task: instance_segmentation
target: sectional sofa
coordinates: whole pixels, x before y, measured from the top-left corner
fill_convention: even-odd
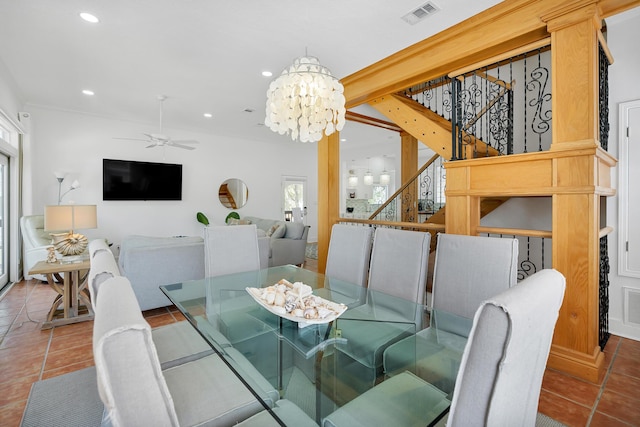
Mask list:
[[[130,280],[142,311],[169,305],[171,301],[159,290],[159,286],[204,278],[204,242],[202,238],[195,236],[157,237],[133,235],[124,238],[121,243],[118,264],[121,273]],[[263,219],[255,217],[243,218],[257,226],[261,268],[288,264],[301,265],[304,261],[309,226],[299,223]]]

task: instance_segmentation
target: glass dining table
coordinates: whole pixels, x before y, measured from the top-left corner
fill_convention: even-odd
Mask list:
[[[425,306],[335,279],[291,265],[286,265],[253,271],[165,285],[161,289],[199,333],[220,356],[270,413],[279,424],[286,425],[271,409],[277,399],[288,399],[319,424],[327,416],[386,379],[382,369],[382,355],[385,345],[413,336],[428,325],[429,314]],[[293,321],[266,308],[251,295],[247,288],[262,289],[278,283],[283,279],[292,284],[299,282],[309,286],[313,295],[339,305],[344,311],[336,318]],[[402,369],[415,373],[420,351],[414,341],[404,339],[402,350]],[[412,409],[425,426],[434,424],[449,411],[448,399],[447,404],[434,408],[416,407]],[[436,350],[441,347],[434,332],[428,335],[429,345]],[[470,319],[459,319],[466,328],[471,329]]]

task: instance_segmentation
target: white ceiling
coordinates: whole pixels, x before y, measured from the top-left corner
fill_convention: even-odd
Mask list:
[[[173,129],[185,129],[257,140],[287,140],[263,126],[267,85],[296,57],[308,54],[316,57],[340,79],[432,35],[495,4],[497,0],[432,0],[441,10],[413,26],[400,18],[425,2],[418,0],[278,0],[274,1],[242,0],[0,0],[0,59],[13,77],[27,109],[30,104],[148,123],[155,132],[158,119],[157,94],[168,95],[164,105],[164,126]],[[101,20],[98,24],[87,23],[77,16],[82,11],[91,12]],[[84,89],[92,89],[96,96],[88,97],[80,92]],[[267,78],[261,76],[262,70],[271,70],[275,76]],[[214,114],[212,119],[203,118],[205,111]]]

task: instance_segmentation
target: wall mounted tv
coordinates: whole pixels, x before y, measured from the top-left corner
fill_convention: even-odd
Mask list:
[[[103,200],[182,200],[182,164],[157,163],[123,160],[103,159]]]

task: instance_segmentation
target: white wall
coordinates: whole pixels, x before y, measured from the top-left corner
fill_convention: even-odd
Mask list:
[[[614,62],[609,69],[609,83],[610,133],[608,151],[617,157],[619,156],[618,107],[619,103],[637,99],[640,99],[640,84],[638,84],[638,74],[640,70],[640,56],[638,52],[637,42],[640,38],[640,7],[636,9],[608,20],[608,45],[614,58]],[[610,265],[610,279],[609,295],[610,299],[609,326],[610,332],[614,334],[640,340],[640,328],[623,324],[623,287],[628,287],[640,289],[640,279],[618,276],[618,197],[610,197],[607,201],[607,224],[613,226],[614,230],[610,235],[608,241]],[[618,189],[618,177],[616,169],[613,175],[613,186]],[[637,197],[637,189],[631,191],[631,197]]]
[[[146,149],[143,141],[116,140],[112,137],[140,137],[141,133],[154,130],[153,124],[120,121],[78,113],[35,107],[30,107],[33,151],[33,213],[42,213],[46,204],[57,204],[58,183],[53,172],[61,169],[69,174],[63,184],[63,193],[74,179],[78,179],[82,186],[63,197],[63,203],[98,204],[98,230],[81,230],[89,237],[104,237],[117,245],[125,235],[134,234],[157,236],[202,235],[202,226],[196,220],[196,212],[204,211],[212,224],[222,224],[230,210],[222,206],[218,199],[218,187],[226,178],[240,178],[247,184],[249,191],[248,203],[237,211],[242,216],[250,215],[274,219],[281,218],[281,175],[307,176],[308,182],[308,215],[305,222],[311,226],[309,241],[317,240],[317,144],[295,143],[283,137],[282,143],[271,143],[238,139],[175,129],[165,129],[164,133],[177,139],[195,139],[201,142],[194,151],[171,148],[158,148]],[[183,164],[183,201],[102,201],[102,162],[103,158],[175,163]]]
[[[22,103],[20,99],[18,90],[13,79],[0,58],[0,109],[4,111],[9,116],[14,120],[18,120],[18,113],[21,109]]]

